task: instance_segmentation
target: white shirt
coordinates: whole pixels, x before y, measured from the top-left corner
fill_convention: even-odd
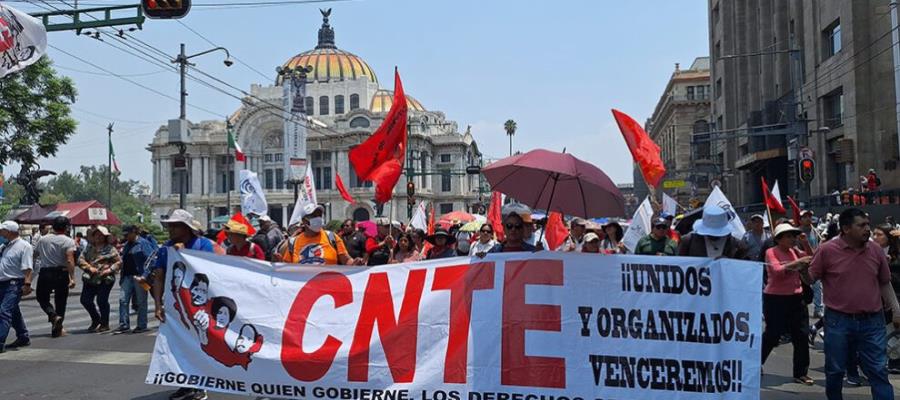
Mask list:
[[[6,281],[14,279],[23,279],[25,276],[24,271],[33,270],[33,248],[29,243],[17,237],[16,239],[6,244],[0,252],[0,281]]]
[[[486,243],[483,243],[479,240],[474,243],[470,245],[469,255],[474,256],[480,253],[487,253],[498,243],[493,239]]]

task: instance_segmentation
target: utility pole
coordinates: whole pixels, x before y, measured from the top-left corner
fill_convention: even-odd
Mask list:
[[[113,132],[113,123],[110,123],[107,128],[108,132],[108,169],[107,173],[108,183],[108,196],[106,205],[108,210],[112,210],[112,149],[111,136]]]
[[[226,204],[226,215],[230,216],[232,214],[231,205],[231,182],[233,178],[234,170],[234,164],[235,160],[233,159],[231,146],[226,146],[226,160],[228,172],[225,178]],[[226,120],[226,135],[232,135],[233,126],[230,121]]]
[[[898,32],[898,23],[900,23],[898,19],[898,3],[896,0],[892,0],[890,4],[892,36],[892,51],[894,68],[895,98],[895,111],[897,122],[897,126],[898,144],[900,144],[900,42],[900,32]],[[900,157],[900,147],[898,147],[898,157]]]
[[[175,62],[179,62],[180,78],[180,112],[179,119],[184,120],[186,119],[186,98],[187,94],[186,89],[186,68],[188,64],[185,49],[185,44],[181,42],[179,55]]]

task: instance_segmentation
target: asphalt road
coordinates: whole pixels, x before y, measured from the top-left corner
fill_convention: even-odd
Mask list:
[[[69,297],[66,319],[66,325],[69,335],[61,338],[50,338],[50,325],[32,295],[22,300],[21,308],[32,338],[32,345],[22,349],[10,350],[0,356],[0,399],[74,399],[111,400],[132,399],[147,400],[166,399],[173,388],[143,384],[157,332],[157,323],[152,317],[152,300],[149,332],[139,334],[85,333],[91,319],[78,301],[78,287]],[[824,399],[824,356],[820,342],[811,352],[811,377],[816,380],[815,386],[809,387],[794,383],[791,378],[791,345],[783,345],[776,349],[766,365],[762,383],[761,399]],[[867,386],[859,388],[844,388],[844,398],[850,400],[871,399]],[[115,329],[118,319],[118,286],[111,294],[111,327]],[[209,399],[247,399],[247,397],[210,393]],[[892,377],[896,395],[900,398],[900,374]],[[136,315],[132,315],[132,327],[136,325]],[[11,333],[8,342],[12,342],[15,336]]]

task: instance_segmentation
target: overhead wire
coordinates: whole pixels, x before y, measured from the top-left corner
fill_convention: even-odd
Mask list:
[[[258,70],[242,60],[237,56],[231,53],[231,57],[235,59],[239,63],[254,72],[268,81],[275,82],[270,76],[263,73]],[[205,41],[209,44],[215,47],[220,47],[219,45],[213,42],[205,36],[200,33],[196,30],[192,28],[180,19],[175,20],[186,29],[193,33]]]

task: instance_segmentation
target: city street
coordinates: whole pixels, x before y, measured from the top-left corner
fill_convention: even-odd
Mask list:
[[[150,332],[139,334],[94,334],[83,332],[90,322],[88,314],[78,302],[79,287],[70,296],[66,318],[69,335],[60,339],[50,339],[50,326],[32,294],[22,301],[22,311],[32,338],[32,346],[17,350],[13,349],[0,355],[0,375],[3,383],[0,387],[0,399],[56,399],[64,395],[70,399],[129,399],[150,400],[165,399],[172,390],[165,387],[143,384],[156,336],[158,323],[150,316]],[[824,397],[824,357],[821,342],[817,342],[817,348],[811,352],[811,364],[810,377],[816,380],[816,386],[809,387],[794,383],[791,378],[791,345],[782,345],[774,351],[765,369],[761,399],[771,400],[794,399],[820,399]],[[843,392],[847,400],[870,399],[868,387],[859,388],[848,388]],[[115,329],[118,313],[118,286],[111,294],[111,327]],[[247,397],[210,393],[210,399],[239,399]],[[891,380],[895,388],[895,394],[900,395],[900,375],[894,375]],[[11,332],[9,343],[15,339]]]

